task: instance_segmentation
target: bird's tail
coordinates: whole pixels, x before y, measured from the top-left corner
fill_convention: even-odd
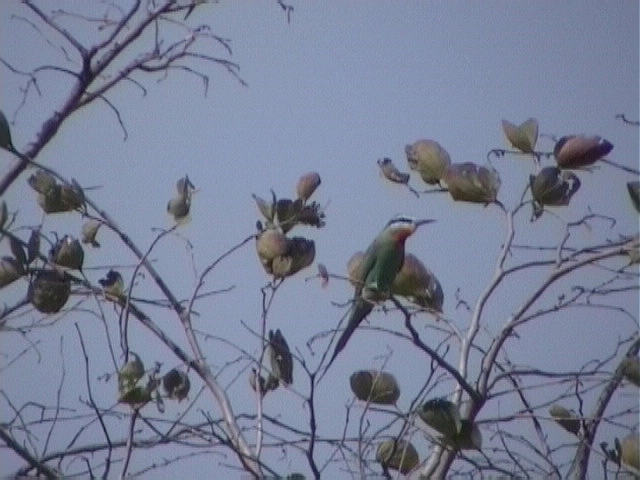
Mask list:
[[[374,303],[365,300],[361,298],[356,300],[347,325],[337,342],[332,356],[327,366],[327,370],[339,353],[343,350],[354,331],[372,310],[374,305]]]

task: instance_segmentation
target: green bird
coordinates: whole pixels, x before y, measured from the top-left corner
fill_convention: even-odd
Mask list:
[[[352,311],[347,326],[337,342],[331,359],[327,367],[331,365],[339,353],[343,350],[354,331],[371,311],[376,303],[383,302],[391,296],[391,288],[397,274],[403,266],[405,255],[405,241],[421,225],[433,222],[435,220],[416,220],[410,217],[401,215],[392,219],[366,250],[360,266],[355,273],[356,287]]]

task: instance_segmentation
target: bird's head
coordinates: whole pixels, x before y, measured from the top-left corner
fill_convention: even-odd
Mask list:
[[[398,215],[389,221],[384,230],[394,237],[399,240],[405,239],[416,231],[416,229],[422,225],[434,222],[436,220],[430,219],[426,219],[418,220],[406,215]]]

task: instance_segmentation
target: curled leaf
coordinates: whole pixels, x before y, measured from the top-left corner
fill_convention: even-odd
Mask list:
[[[145,374],[145,367],[139,356],[135,352],[130,352],[131,360],[125,363],[122,368],[118,372],[118,386],[120,392],[125,392],[135,387],[137,383]]]
[[[407,184],[411,175],[407,173],[400,172],[398,168],[394,165],[393,161],[389,158],[385,158],[383,159],[379,159],[377,163],[381,171],[383,176],[390,181],[396,183],[403,184]]]
[[[390,405],[395,404],[400,395],[400,388],[394,376],[387,372],[372,370],[355,371],[350,378],[350,383],[351,389],[355,396],[360,400],[377,404]]]
[[[517,126],[508,121],[503,119],[502,122],[503,130],[507,138],[512,145],[519,150],[526,153],[533,153],[534,151],[538,136],[538,121],[534,118],[529,118],[521,124]]]
[[[442,178],[447,185],[451,196],[456,201],[463,201],[487,204],[496,201],[498,192],[501,184],[500,178],[496,170],[475,164],[470,162],[464,163],[452,164],[447,168]]]
[[[453,443],[456,448],[463,450],[481,450],[482,444],[482,436],[477,424],[474,423],[467,420],[461,420],[461,428]]]
[[[446,169],[451,163],[449,153],[436,141],[427,139],[423,139],[405,147],[405,151],[409,168],[418,172],[425,183],[430,184],[437,184],[441,179]]]

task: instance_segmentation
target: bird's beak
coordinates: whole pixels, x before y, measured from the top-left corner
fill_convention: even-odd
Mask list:
[[[432,223],[436,221],[435,219],[423,219],[421,220],[417,220],[415,223],[415,227],[416,229],[422,225],[429,224],[427,223]]]

